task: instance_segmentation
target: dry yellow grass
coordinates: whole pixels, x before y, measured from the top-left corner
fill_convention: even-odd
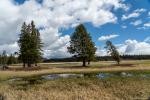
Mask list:
[[[145,100],[149,98],[150,94],[150,79],[146,79],[132,78],[134,79],[129,78],[119,79],[121,78],[112,79],[108,79],[102,80],[93,78],[82,78],[80,79],[62,79],[44,82],[44,83],[33,85],[27,85],[26,87],[26,83],[10,83],[0,84],[0,92],[4,97],[7,100],[134,100],[134,99],[138,100],[145,99]]]

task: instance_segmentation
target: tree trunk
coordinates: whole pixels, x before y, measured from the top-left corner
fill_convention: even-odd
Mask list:
[[[29,67],[31,67],[31,63],[29,61],[28,66]]]
[[[86,65],[86,61],[84,57],[83,60],[83,65],[81,65],[85,67]]]
[[[25,62],[23,62],[23,68],[25,68]]]
[[[37,63],[35,63],[36,68],[37,67]]]
[[[90,65],[90,60],[88,60],[88,65]]]
[[[117,64],[119,65],[120,63],[118,60]]]

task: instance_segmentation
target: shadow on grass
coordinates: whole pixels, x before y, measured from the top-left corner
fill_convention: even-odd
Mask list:
[[[39,67],[30,67],[22,68],[24,67],[18,68],[9,68],[5,70],[1,70],[4,71],[37,71],[45,69],[51,69],[47,67],[43,67],[37,66]]]
[[[55,67],[58,68],[67,68],[76,69],[80,68],[78,69],[83,68],[90,68],[90,66],[63,66],[59,67]]]
[[[113,64],[110,66],[114,66],[127,67],[133,67],[135,65],[133,64]]]
[[[82,66],[76,65],[78,66],[73,65],[67,66],[61,65],[63,66],[59,66],[51,67],[53,66],[45,67],[39,67],[41,66],[34,67],[36,66],[32,67],[28,67],[24,68],[23,67],[17,68],[9,68],[1,71],[38,71],[46,69],[58,68],[71,69],[79,69],[94,68],[108,68],[123,67],[135,67],[134,64],[112,64],[110,65],[104,65],[106,66],[102,65],[90,65],[84,66],[80,65]]]
[[[85,66],[65,66],[59,67],[61,66],[55,68],[63,68],[66,69],[64,68],[69,69],[67,68],[74,69],[79,69],[84,68],[82,69],[87,68],[114,68],[119,66],[120,67],[134,67],[134,64],[110,64],[112,65],[100,66],[96,66],[88,65],[84,67]]]
[[[31,78],[23,78],[20,80],[13,81],[8,83],[10,86],[18,90],[25,90],[30,89],[28,88],[35,86],[33,85],[43,84],[44,81],[45,83],[45,81],[38,77],[33,77]],[[0,100],[1,100],[1,99],[0,98]]]

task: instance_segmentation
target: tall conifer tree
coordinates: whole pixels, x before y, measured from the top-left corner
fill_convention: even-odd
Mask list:
[[[106,47],[105,47],[107,50],[107,54],[108,52],[117,63],[118,64],[120,64],[120,57],[119,53],[116,48],[112,43],[111,41],[107,41],[106,43]]]
[[[18,42],[20,49],[19,57],[22,62],[23,62],[23,64],[24,68],[26,63],[27,64],[29,68],[30,67],[31,67],[32,64],[37,64],[39,61],[41,57],[42,53],[41,54],[42,50],[42,45],[40,37],[40,34],[38,30],[35,26],[34,22],[32,20],[31,24],[27,25],[25,24],[27,23],[23,23],[21,31],[20,37],[18,41]]]
[[[76,27],[75,31],[72,35],[71,37],[70,46],[68,48],[68,52],[72,54],[74,54],[74,56],[82,60],[83,64],[83,66],[86,66],[86,63],[89,59],[89,61],[92,60],[92,59],[95,55],[96,48],[95,47],[94,43],[93,43],[90,35],[87,31],[83,24],[80,24],[80,25]]]

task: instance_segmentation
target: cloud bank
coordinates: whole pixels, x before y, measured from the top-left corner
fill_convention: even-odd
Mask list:
[[[101,41],[105,41],[118,37],[120,35],[114,34],[110,34],[112,35],[108,35],[99,37],[99,39],[97,40]]]

